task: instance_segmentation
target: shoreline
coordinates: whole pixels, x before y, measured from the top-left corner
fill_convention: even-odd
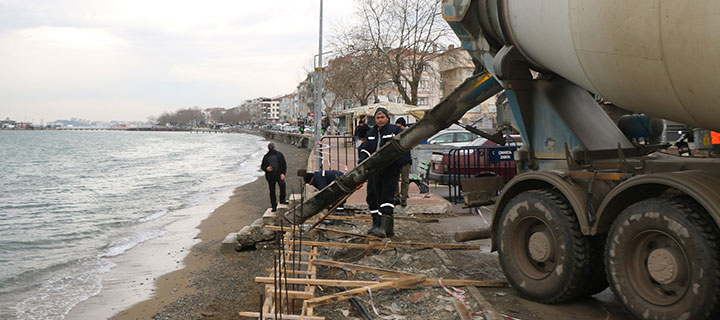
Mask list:
[[[65,315],[65,319],[95,319],[108,318],[120,311],[140,302],[151,298],[157,288],[154,284],[154,280],[185,267],[184,261],[193,246],[200,242],[198,225],[208,218],[215,210],[227,202],[219,199],[230,199],[235,191],[225,190],[214,193],[208,202],[192,207],[173,212],[171,217],[183,217],[165,226],[166,234],[142,243],[120,255],[109,259],[114,266],[108,273],[103,274],[102,287],[98,293],[77,304]],[[145,262],[139,264],[140,259]]]
[[[269,206],[266,180],[261,176],[251,182],[240,186],[233,190],[227,201],[214,209],[210,208],[204,218],[196,225],[176,225],[172,231],[178,235],[166,240],[173,243],[153,244],[154,239],[134,248],[121,257],[116,258],[129,267],[119,270],[115,267],[111,273],[126,275],[122,277],[102,280],[104,284],[100,293],[78,304],[66,315],[66,319],[84,319],[97,318],[128,319],[229,318],[237,318],[237,311],[258,308],[260,304],[256,297],[262,292],[261,287],[254,283],[253,277],[264,273],[264,269],[271,265],[271,254],[262,251],[220,253],[220,244],[228,233],[235,232],[259,218]],[[288,178],[287,194],[300,191],[301,181],[294,174],[296,170],[305,168],[309,151],[275,141],[278,151],[283,152],[288,163]],[[148,275],[146,268],[158,266],[155,257],[172,257],[173,265],[166,265],[165,274]],[[134,281],[128,290],[127,279]]]

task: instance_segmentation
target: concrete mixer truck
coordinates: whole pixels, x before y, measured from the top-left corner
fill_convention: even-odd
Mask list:
[[[505,185],[497,199],[492,224],[492,249],[497,251],[505,276],[522,297],[544,303],[556,303],[595,294],[610,286],[628,310],[641,319],[719,319],[720,312],[720,159],[678,157],[661,154],[663,146],[635,143],[624,134],[591,95],[598,95],[625,109],[706,129],[720,130],[720,2],[712,0],[667,1],[663,0],[622,1],[618,0],[444,0],[442,13],[475,63],[478,71],[419,121],[358,166],[300,206],[285,213],[287,221],[299,223],[341,198],[375,173],[436,132],[453,124],[470,108],[503,91],[507,101],[498,111],[500,129],[512,129],[521,134],[525,144],[514,154],[521,173]]]

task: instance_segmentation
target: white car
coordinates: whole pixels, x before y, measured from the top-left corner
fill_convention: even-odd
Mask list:
[[[474,134],[463,129],[458,130],[456,129],[447,129],[441,131],[430,138],[427,141],[428,144],[437,144],[448,145],[456,147],[461,147],[470,145],[474,141],[480,137]]]

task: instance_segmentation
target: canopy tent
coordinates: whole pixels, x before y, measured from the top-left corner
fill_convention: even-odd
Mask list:
[[[426,111],[427,111],[433,108],[429,106],[416,106],[405,104],[390,102],[383,102],[343,110],[342,114],[351,114],[355,118],[366,116],[373,116],[378,108],[382,107],[388,110],[389,114],[393,116],[411,115],[417,119],[422,119]]]

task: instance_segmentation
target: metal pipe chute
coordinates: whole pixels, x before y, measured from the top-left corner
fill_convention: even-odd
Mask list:
[[[307,200],[302,204],[291,209],[284,214],[284,218],[289,222],[299,224],[340,200],[346,195],[353,192],[369,178],[402,156],[414,147],[441,130],[448,127],[462,118],[465,113],[487,99],[503,90],[502,86],[487,71],[469,78],[465,81],[447,97],[426,114],[422,119],[396,137],[348,173],[340,177],[317,194]]]

